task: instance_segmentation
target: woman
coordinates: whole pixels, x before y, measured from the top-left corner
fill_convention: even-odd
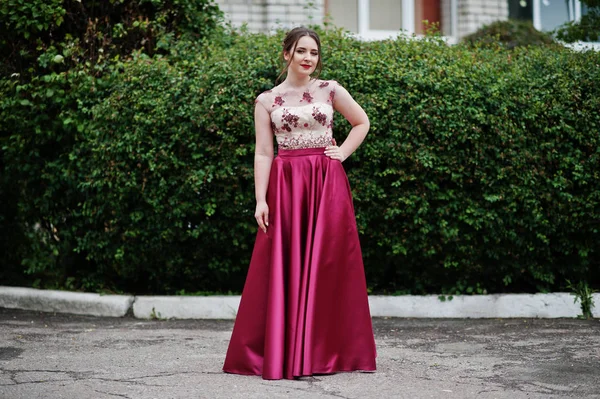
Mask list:
[[[224,372],[261,376],[265,379],[290,379],[305,376],[355,370],[374,371],[376,354],[367,296],[363,264],[349,184],[341,163],[362,143],[369,129],[368,116],[338,82],[318,80],[322,67],[320,39],[313,30],[301,27],[290,31],[283,42],[283,55],[286,65],[280,76],[288,73],[281,84],[258,96],[255,106],[255,124],[256,140],[255,163],[256,218],[259,229],[239,309],[224,366]],[[337,146],[332,136],[334,108],[353,125],[343,145]],[[273,133],[278,145],[278,156],[273,158]]]

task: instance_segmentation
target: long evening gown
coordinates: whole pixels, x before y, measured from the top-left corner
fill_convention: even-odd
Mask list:
[[[269,211],[269,225],[266,234],[259,229],[224,366],[224,372],[249,375],[261,375],[265,379],[292,379],[297,377],[356,370],[374,371],[376,352],[368,301],[362,257],[349,184],[341,162],[324,156],[324,148],[332,143],[333,109],[338,82],[313,80],[305,93],[282,92],[277,87],[258,96],[256,106],[264,106],[269,112],[279,149],[271,167],[267,196]]]

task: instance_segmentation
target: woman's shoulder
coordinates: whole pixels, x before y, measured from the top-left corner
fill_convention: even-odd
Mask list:
[[[321,89],[327,89],[334,90],[341,85],[335,80],[329,80],[317,79],[316,82],[316,86]]]
[[[317,90],[322,90],[327,93],[328,93],[330,101],[333,101],[337,92],[340,91],[344,91],[343,87],[338,81],[334,80],[323,80],[319,79],[316,83]]]
[[[316,88],[315,92],[319,90],[321,91],[321,98],[327,98],[326,102],[331,104],[335,103],[335,101],[339,92],[344,92],[345,90],[339,82],[335,80],[323,80],[319,79],[316,83]]]
[[[273,103],[274,99],[277,95],[274,91],[275,88],[264,91],[257,96],[255,100],[255,104],[262,104],[266,109],[270,109],[271,108],[266,105],[269,104]]]

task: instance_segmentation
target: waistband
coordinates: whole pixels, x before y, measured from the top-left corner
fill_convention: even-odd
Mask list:
[[[277,156],[282,157],[296,157],[301,156],[320,155],[324,155],[325,147],[315,147],[317,148],[294,149],[293,150],[287,149],[278,149]]]

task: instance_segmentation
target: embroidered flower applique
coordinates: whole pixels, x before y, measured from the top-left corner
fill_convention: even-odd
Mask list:
[[[313,107],[313,110],[312,115],[317,122],[324,126],[327,124],[327,115],[319,111],[320,110],[316,107]]]
[[[285,102],[281,96],[276,96],[274,100],[274,103],[272,107],[275,107],[277,105],[282,106],[284,103]]]
[[[331,103],[333,103],[334,95],[335,95],[335,91],[332,89],[329,94],[328,102]]]
[[[328,86],[329,84],[329,82],[327,81],[323,81],[319,86],[319,88],[323,88]]]
[[[298,127],[298,124],[299,116],[291,113],[286,109],[285,108],[282,117],[282,122],[287,122],[287,124],[292,125],[294,126],[292,127]]]
[[[312,103],[313,98],[309,92],[307,91],[303,93],[303,98],[299,101],[301,102],[305,101],[309,103]]]

